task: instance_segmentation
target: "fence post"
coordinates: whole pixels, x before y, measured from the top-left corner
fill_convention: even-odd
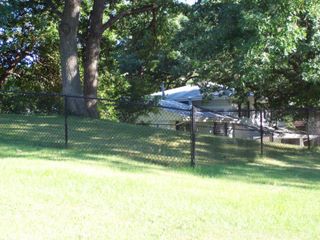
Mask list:
[[[311,109],[307,108],[307,126],[306,128],[307,132],[307,136],[308,150],[312,149],[311,148],[310,133],[309,129],[310,123],[310,110]]]
[[[194,167],[195,167],[195,157],[196,145],[195,128],[195,109],[192,103],[190,118],[191,122],[191,127],[190,131],[191,135],[191,166]]]
[[[263,110],[261,107],[260,112],[260,152],[262,157],[264,153],[263,140],[264,133],[263,126]]]
[[[224,136],[228,136],[228,123],[224,123]]]
[[[67,108],[68,104],[68,96],[66,95],[64,95],[64,123],[65,137],[64,135],[65,139],[65,148],[69,147],[68,146],[68,106]]]
[[[214,122],[213,129],[213,135],[217,135],[217,122]]]
[[[232,123],[232,137],[235,138],[235,131],[236,127],[235,129],[235,123]]]

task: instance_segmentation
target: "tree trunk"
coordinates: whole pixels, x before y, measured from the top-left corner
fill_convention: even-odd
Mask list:
[[[65,0],[65,3],[60,25],[59,27],[60,43],[60,47],[61,69],[62,79],[63,93],[67,95],[78,96],[82,96],[82,91],[80,79],[78,60],[77,45],[77,37],[79,21],[81,0]],[[70,97],[72,98],[68,98],[68,105],[67,107],[70,114],[81,115],[86,115],[86,111],[83,98],[74,98]]]
[[[105,0],[95,0],[94,2],[93,9],[90,16],[90,23],[88,32],[85,46],[84,67],[84,96],[91,98],[97,98],[98,78],[98,69],[99,57],[101,49],[101,42],[103,31],[103,15],[105,7]],[[86,99],[86,108],[89,116],[94,117],[98,117],[97,100],[93,99]]]
[[[98,69],[99,57],[101,49],[101,44],[102,36],[103,32],[111,27],[115,23],[122,18],[152,10],[156,8],[155,4],[141,6],[143,7],[123,11],[114,16],[111,16],[107,22],[103,24],[103,16],[105,8],[106,0],[94,0],[93,8],[90,14],[90,21],[89,25],[88,32],[85,44],[84,59],[84,95],[87,97],[86,102],[86,110],[90,117],[98,117],[97,100],[89,98],[97,98],[98,78]]]

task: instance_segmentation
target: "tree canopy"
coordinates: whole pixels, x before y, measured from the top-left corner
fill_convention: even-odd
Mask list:
[[[320,14],[318,1],[305,1],[301,0],[291,1],[266,1],[244,0],[242,1],[222,1],[218,3],[209,1],[204,1],[193,6],[183,31],[182,50],[193,62],[193,69],[197,74],[197,81],[201,83],[210,82],[217,82],[237,90],[237,97],[240,101],[250,92],[254,93],[257,100],[267,100],[268,104],[274,107],[293,105],[298,106],[313,106],[319,104],[320,89],[319,74],[319,26]]]
[[[320,98],[320,9],[318,0],[286,0],[281,2],[273,0],[240,0],[198,1],[193,5],[188,5],[172,0],[154,1],[94,0],[26,0],[24,1],[1,1],[0,32],[0,84],[3,89],[13,89],[56,92],[60,91],[67,94],[94,97],[98,96],[113,99],[127,98],[133,100],[137,100],[159,89],[160,84],[164,81],[166,88],[182,86],[189,82],[200,85],[204,93],[212,91],[212,82],[221,84],[227,88],[236,89],[235,102],[242,103],[248,94],[254,94],[258,105],[263,102],[272,107],[299,106],[318,106]],[[83,113],[93,116],[97,114],[95,102],[88,101],[80,103],[71,103],[75,113],[81,108]],[[69,15],[74,9],[78,14],[74,16]],[[73,55],[77,61],[69,61]]]

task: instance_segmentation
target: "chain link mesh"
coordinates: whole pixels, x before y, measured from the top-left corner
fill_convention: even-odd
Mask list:
[[[260,153],[260,145],[257,139],[259,136],[259,128],[256,128],[252,123],[252,127],[247,121],[242,121],[237,117],[238,113],[236,112],[225,112],[211,111],[206,109],[196,108],[196,154],[197,164],[211,165],[211,164],[228,161],[229,162],[243,162],[254,161]]]
[[[42,147],[75,151],[89,159],[92,155],[115,156],[125,157],[137,161],[158,163],[166,165],[187,166],[195,161],[196,165],[208,165],[223,162],[253,162],[261,156],[274,159],[281,158],[289,158],[293,155],[306,151],[319,152],[320,140],[320,111],[316,109],[250,110],[240,112],[236,111],[215,111],[162,100],[158,104],[127,102],[114,102],[103,99],[82,99],[77,97],[49,94],[29,94],[7,93],[1,92],[0,97],[0,143],[15,146],[21,146]],[[84,104],[91,104],[98,114],[87,114],[80,116],[66,110],[73,99]]]
[[[318,150],[320,145],[320,111],[313,109],[258,110],[248,110],[240,112],[236,111],[215,111],[198,108],[196,110],[196,154],[197,164],[211,164],[221,162],[253,162],[262,157],[276,159],[284,159],[296,154],[301,151]]]
[[[312,109],[286,109],[282,110],[277,110],[269,111],[264,122],[265,130],[263,136],[263,142],[264,156],[270,158],[275,158],[281,157],[290,158],[291,155],[296,155],[309,150],[316,151],[320,145],[319,144],[319,119],[317,117],[318,110]]]
[[[0,107],[1,111],[0,120],[1,143],[42,147],[67,148],[80,154],[84,154],[88,159],[92,155],[122,156],[133,160],[180,166],[190,164],[190,133],[184,125],[177,122],[190,115],[190,110],[183,110],[186,115],[180,116],[177,109],[152,105],[143,103],[116,103],[105,100],[95,99],[96,108],[99,112],[98,116],[93,117],[83,116],[76,116],[69,111],[65,113],[65,100],[63,96],[45,96],[16,94],[2,94]],[[66,103],[70,104],[74,98],[69,96]],[[41,106],[48,106],[42,109]]]
[[[62,115],[61,117],[63,103],[60,96],[49,96],[10,94],[0,94],[0,135],[1,143],[9,143],[13,145],[23,145],[49,147],[64,147],[64,123]]]

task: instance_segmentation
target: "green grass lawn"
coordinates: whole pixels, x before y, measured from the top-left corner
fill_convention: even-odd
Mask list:
[[[87,126],[93,122],[83,122],[75,124],[70,136],[70,149],[64,149],[60,136],[63,132],[63,119],[49,119],[31,118],[16,118],[12,116],[1,116],[0,121],[0,239],[318,239],[320,235],[319,223],[320,219],[320,163],[319,152],[293,148],[276,149],[276,146],[267,146],[267,154],[265,158],[248,155],[255,160],[244,161],[246,154],[239,152],[241,158],[237,158],[237,152],[251,144],[240,142],[235,150],[222,153],[208,165],[200,165],[194,169],[186,167],[175,168],[149,163],[158,153],[163,163],[188,154],[187,138],[143,127],[134,126],[135,130],[125,125],[113,124],[109,122],[94,122],[95,129]],[[203,162],[208,163],[214,150],[229,149],[227,143],[216,144],[210,148],[210,141],[223,141],[202,136],[199,140],[198,152]],[[106,133],[117,132],[121,138],[121,144],[112,142],[110,137],[108,144],[101,140],[107,139]],[[170,145],[173,138],[182,149],[175,153],[176,145]],[[96,148],[87,145],[88,140],[95,141]],[[129,144],[127,148],[118,148],[125,143]],[[131,137],[135,132],[139,132],[136,138]],[[102,131],[106,125],[109,131]],[[144,149],[147,157],[142,154]]]

